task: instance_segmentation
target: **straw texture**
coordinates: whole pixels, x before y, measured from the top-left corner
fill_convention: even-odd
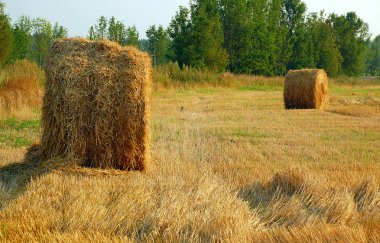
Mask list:
[[[56,41],[53,45],[47,59],[46,72],[46,89],[43,104],[42,126],[43,130],[42,139],[42,153],[45,158],[60,157],[76,160],[78,164],[92,167],[113,168],[127,170],[145,170],[147,164],[149,135],[148,124],[150,107],[151,71],[151,61],[148,55],[132,47],[123,47],[109,41],[91,41],[79,38],[69,38]]]
[[[328,104],[328,84],[329,84],[327,75],[325,71],[321,69],[304,69],[302,70],[290,70],[285,77],[284,96],[284,100],[286,109],[325,109]]]

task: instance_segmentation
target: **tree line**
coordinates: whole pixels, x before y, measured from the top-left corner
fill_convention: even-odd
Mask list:
[[[306,14],[306,4],[299,0],[192,0],[189,8],[181,7],[172,20],[167,31],[171,39],[173,49],[171,59],[177,61],[180,66],[184,65],[221,71],[226,70],[237,73],[272,76],[277,75],[284,75],[288,69],[315,68],[323,68],[332,76],[341,75],[354,76],[363,75],[370,65],[374,67],[378,66],[374,52],[377,42],[370,42],[370,36],[368,32],[368,25],[353,12],[342,15],[333,14],[327,15],[323,12]],[[367,61],[369,53],[374,56],[371,60]]]
[[[312,68],[324,68],[330,76],[345,75],[349,76],[370,75],[380,75],[380,35],[371,42],[367,24],[353,12],[342,15],[332,14],[327,15],[323,12],[306,14],[306,4],[299,0],[190,0],[189,8],[181,6],[172,19],[168,28],[152,25],[146,32],[147,39],[141,40],[135,26],[128,26],[114,17],[108,19],[102,15],[94,26],[90,26],[87,38],[95,40],[108,39],[124,45],[131,45],[150,53],[154,64],[159,65],[169,62],[177,62],[180,67],[189,66],[195,68],[212,70],[217,72],[228,71],[235,73],[271,76],[284,75],[289,69]],[[32,19],[22,15],[12,26],[9,18],[4,12],[4,6],[0,1],[0,61],[8,63],[20,59],[28,58],[43,66],[47,50],[55,39],[67,36],[67,29],[56,23],[53,27],[49,21],[40,18]]]
[[[40,18],[32,19],[26,16],[22,16],[12,25],[8,16],[4,12],[4,4],[0,2],[0,64],[5,63],[11,63],[17,60],[28,59],[37,63],[38,65],[43,66],[45,62],[45,57],[51,45],[55,39],[67,37],[68,33],[67,29],[57,23],[53,25],[47,20]]]

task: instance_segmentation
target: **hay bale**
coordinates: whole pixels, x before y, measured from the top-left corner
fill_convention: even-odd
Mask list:
[[[302,70],[291,70],[287,73],[285,77],[284,96],[284,100],[286,109],[325,109],[328,104],[328,79],[327,75],[325,71],[321,69],[304,69]]]
[[[147,161],[148,133],[148,122],[150,106],[151,70],[151,61],[149,56],[132,47],[123,47],[109,41],[91,41],[79,38],[60,39],[54,43],[47,58],[45,95],[43,99],[42,132],[42,153],[45,158],[59,157],[77,161],[81,165],[93,167],[110,168],[129,170],[145,170]]]

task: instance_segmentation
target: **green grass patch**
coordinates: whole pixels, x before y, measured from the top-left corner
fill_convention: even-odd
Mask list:
[[[15,137],[13,143],[12,147],[16,147],[17,148],[29,146],[33,144],[33,141],[30,140],[24,137]]]
[[[373,95],[378,98],[380,98],[380,86],[378,87],[353,87],[337,86],[335,85],[330,87],[331,93],[333,94],[347,96],[352,96],[354,95],[366,97],[365,96]]]
[[[13,129],[17,131],[19,131],[27,129],[39,129],[40,125],[40,120],[28,120],[20,121],[13,118],[8,118],[8,119],[1,121],[0,122],[0,129]]]
[[[0,121],[0,145],[3,145],[17,148],[29,146],[33,144],[35,140],[38,140],[40,129],[40,120],[18,120],[14,118],[9,118]]]

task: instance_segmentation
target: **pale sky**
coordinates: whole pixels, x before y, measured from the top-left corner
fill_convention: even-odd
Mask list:
[[[86,36],[90,26],[95,24],[98,18],[102,15],[109,17],[114,16],[123,22],[128,26],[135,25],[140,33],[140,38],[145,38],[145,32],[150,25],[155,24],[161,24],[166,28],[177,10],[179,5],[189,6],[189,0],[84,0],[65,0],[61,1],[45,0],[0,0],[6,4],[6,13],[9,14],[13,21],[17,20],[19,16],[24,14],[32,18],[41,17],[47,19],[53,23],[57,22],[69,29],[69,36]],[[380,34],[380,0],[303,0],[307,5],[309,12],[318,12],[323,9],[328,13],[344,14],[350,11],[355,11],[359,17],[369,24],[369,28],[372,38]]]

